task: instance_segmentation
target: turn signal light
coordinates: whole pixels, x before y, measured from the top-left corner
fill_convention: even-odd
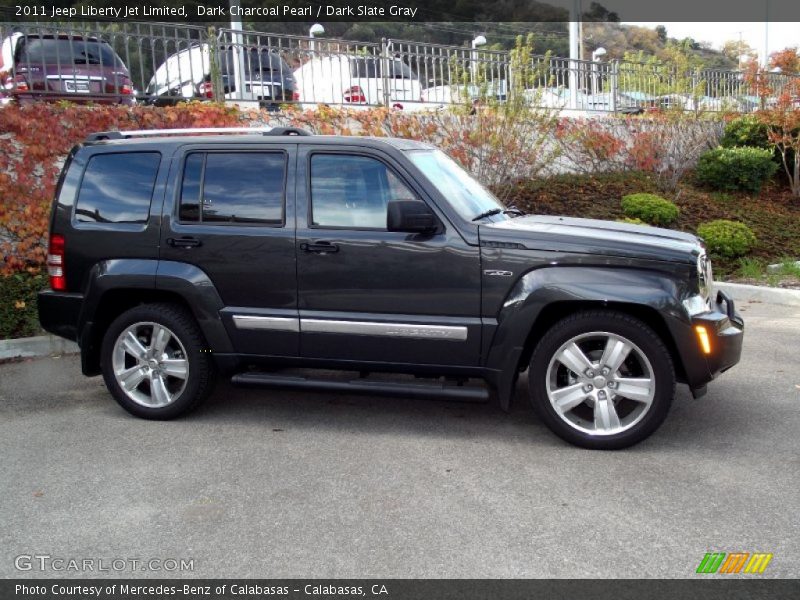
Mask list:
[[[711,350],[710,339],[706,327],[698,325],[694,327],[697,335],[700,346],[704,354],[710,354]]]

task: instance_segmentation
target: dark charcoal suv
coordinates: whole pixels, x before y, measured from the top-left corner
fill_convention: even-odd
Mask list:
[[[48,259],[52,290],[39,294],[39,314],[44,329],[79,342],[84,375],[102,374],[111,393],[126,410],[143,418],[168,419],[182,414],[210,395],[217,373],[241,385],[423,396],[487,398],[492,388],[502,408],[508,409],[519,373],[528,368],[531,402],[547,426],[567,441],[590,448],[622,448],[646,438],[665,420],[678,380],[699,397],[710,380],[739,361],[744,325],[728,295],[715,291],[703,243],[693,235],[656,228],[574,218],[526,216],[505,207],[440,150],[411,140],[307,135],[301,130],[277,129],[219,136],[225,132],[110,132],[93,135],[69,154],[54,202]],[[317,374],[319,369],[357,372],[353,379]],[[372,377],[387,371],[404,375]]]

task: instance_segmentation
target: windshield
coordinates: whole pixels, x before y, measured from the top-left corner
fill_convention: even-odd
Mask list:
[[[438,150],[426,151],[408,151],[409,158],[426,176],[429,180],[447,199],[454,208],[464,219],[470,220],[490,210],[505,210],[503,204],[490,192],[474,179],[453,160],[443,152]]]
[[[119,67],[123,66],[121,61],[108,44],[79,38],[65,39],[27,37],[23,45],[21,45],[17,60],[19,64],[71,65],[86,64]]]

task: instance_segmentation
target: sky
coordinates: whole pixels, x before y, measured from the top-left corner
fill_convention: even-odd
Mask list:
[[[760,57],[764,56],[765,36],[765,24],[754,22],[719,22],[715,23],[701,22],[679,22],[651,23],[637,22],[628,24],[654,28],[661,23],[666,27],[668,36],[680,39],[690,37],[699,42],[710,42],[714,48],[719,49],[726,40],[738,40],[741,32],[742,40],[746,42],[758,52]],[[768,28],[768,54],[787,47],[800,46],[800,22],[771,22]]]

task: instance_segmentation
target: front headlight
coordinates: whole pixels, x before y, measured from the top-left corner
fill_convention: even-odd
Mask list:
[[[700,295],[704,298],[710,307],[711,298],[713,294],[713,272],[711,262],[706,254],[702,254],[698,257],[697,266],[699,291]]]
[[[711,263],[706,254],[701,254],[698,258],[697,265],[698,293],[688,298],[684,299],[682,303],[690,317],[711,310],[711,305],[713,293],[713,273]]]

